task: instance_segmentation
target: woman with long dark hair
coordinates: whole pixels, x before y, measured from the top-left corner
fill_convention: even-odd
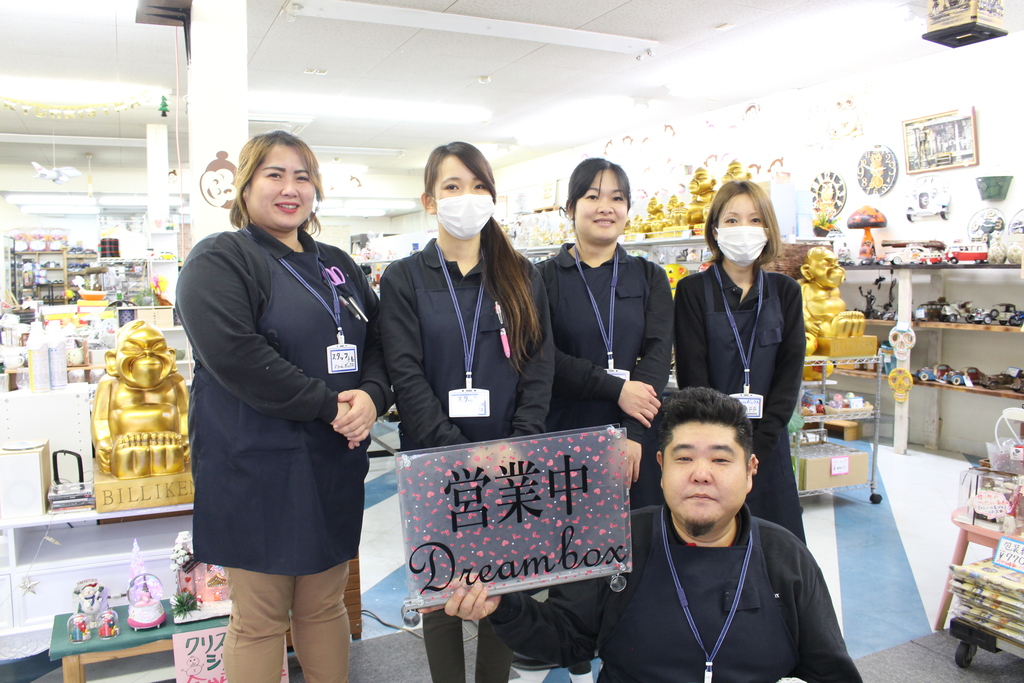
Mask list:
[[[492,169],[478,149],[462,141],[435,148],[427,162],[422,202],[428,214],[438,217],[438,236],[416,254],[392,263],[381,279],[382,333],[386,361],[396,396],[402,450],[436,447],[543,433],[550,397],[554,358],[544,285],[535,269],[513,247],[493,216],[496,191]],[[435,683],[464,683],[465,671],[461,620],[437,610],[424,615],[423,631],[432,678]],[[495,636],[488,620],[480,621],[475,679],[480,683],[507,683],[513,653]]]

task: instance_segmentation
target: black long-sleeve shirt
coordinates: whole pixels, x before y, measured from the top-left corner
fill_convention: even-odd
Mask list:
[[[329,388],[322,380],[306,375],[296,366],[283,358],[257,330],[257,324],[272,296],[271,271],[265,258],[264,248],[277,260],[293,252],[279,240],[255,226],[247,228],[259,243],[240,231],[227,231],[205,238],[195,245],[183,267],[177,290],[177,307],[196,358],[227,390],[259,412],[274,417],[298,421],[321,420],[330,424],[337,416],[337,392]],[[336,247],[315,241],[301,230],[297,235],[305,251],[318,251],[326,265],[340,268],[348,281],[359,287],[369,320],[364,345],[360,352],[361,389],[371,397],[380,416],[390,407],[393,397],[384,362],[379,323],[379,302],[359,267],[346,252]]]
[[[382,303],[381,327],[388,369],[394,388],[403,428],[422,447],[436,447],[470,442],[450,420],[427,380],[424,368],[427,361],[424,355],[415,287],[406,260],[398,260],[389,266],[381,279],[381,297]],[[533,298],[541,328],[542,344],[527,360],[520,374],[516,392],[515,410],[512,420],[512,437],[543,433],[549,405],[554,363],[554,354],[546,294],[540,277],[531,264],[530,269]],[[424,286],[430,291],[448,288],[433,240],[413,256],[422,274]],[[455,286],[479,286],[483,276],[482,260],[464,276],[455,261],[444,263]],[[452,352],[462,357],[463,352],[457,331],[453,339]]]
[[[495,633],[515,651],[530,657],[564,666],[587,660],[608,640],[633,597],[643,576],[653,539],[654,515],[663,513],[660,506],[635,511],[632,516],[633,569],[622,592],[612,592],[606,577],[553,586],[547,601],[542,603],[523,593],[502,594],[498,608],[490,617]],[[807,547],[784,528],[764,520],[759,520],[761,543],[770,584],[775,593],[787,628],[797,646],[799,662],[790,675],[812,683],[857,683],[862,679],[848,653],[836,618],[829,591],[819,568]],[[750,514],[745,505],[741,510],[736,545],[746,545],[750,526]],[[669,544],[682,543],[670,525]]]
[[[630,373],[630,379],[650,384],[660,397],[667,383],[671,361],[673,304],[667,276],[662,268],[646,259],[628,256],[621,247],[617,247],[615,258],[631,260],[640,266],[644,274],[649,292],[644,313],[643,342],[640,355]],[[569,355],[556,347],[554,394],[582,400],[600,400],[617,403],[625,381],[606,372],[605,367],[596,365],[588,359]],[[537,266],[545,282],[552,317],[587,315],[579,310],[557,311],[559,299],[558,269],[571,269],[576,276],[575,259],[569,249],[571,245],[565,243],[556,255]],[[626,429],[629,440],[642,442],[646,429],[638,420],[623,413],[620,424]],[[599,267],[608,270],[607,281],[611,281],[611,260]],[[585,312],[589,309],[589,300],[579,304]],[[584,271],[589,270],[590,266],[583,264]]]
[[[793,414],[800,392],[806,344],[800,287],[795,280],[785,275],[765,272],[766,277],[774,277],[784,320],[783,336],[778,348],[770,388],[765,398],[763,417],[755,422],[753,452],[761,457],[772,452]],[[700,386],[709,387],[708,363],[714,362],[714,350],[707,347],[705,332],[705,308],[704,279],[715,277],[711,270],[685,277],[677,284],[675,302],[676,372],[678,387]],[[730,308],[734,311],[755,310],[758,298],[757,280],[741,301],[742,290],[729,277],[723,268],[719,270]],[[715,313],[726,311],[717,284],[713,281]]]

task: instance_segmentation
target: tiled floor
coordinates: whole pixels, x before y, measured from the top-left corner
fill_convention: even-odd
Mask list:
[[[883,496],[882,504],[870,505],[866,489],[802,499],[808,542],[824,572],[852,656],[859,657],[928,634],[935,619],[957,530],[949,520],[956,505],[959,473],[971,464],[962,456],[916,449],[902,456],[883,446],[879,460],[878,490]],[[401,622],[400,608],[405,591],[400,528],[393,459],[386,457],[372,458],[367,483],[367,502],[360,555],[364,607],[393,625]],[[120,683],[146,683],[174,678],[169,655],[155,655],[88,666],[89,682]],[[569,677],[564,670],[520,673],[522,683],[568,683]],[[363,638],[371,638],[394,631],[365,617]],[[58,669],[36,679],[40,683],[57,683],[62,680]],[[970,547],[967,561],[989,556],[987,548]],[[856,447],[867,449],[869,444],[853,442]]]

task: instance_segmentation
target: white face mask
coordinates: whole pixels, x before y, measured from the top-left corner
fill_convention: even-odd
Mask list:
[[[495,206],[493,199],[489,194],[466,194],[457,196],[444,198],[436,201],[438,219],[450,235],[460,240],[468,240],[479,234],[488,221],[494,214]]]
[[[767,242],[767,235],[764,228],[759,226],[731,226],[718,228],[717,235],[718,243],[723,255],[738,266],[743,267],[751,265],[761,254]]]

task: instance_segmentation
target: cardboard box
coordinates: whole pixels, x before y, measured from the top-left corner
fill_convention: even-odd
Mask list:
[[[48,440],[39,440],[31,442],[6,442],[0,450],[0,517],[5,519],[44,515],[47,510],[47,493],[51,478],[51,461]],[[31,444],[39,444],[27,448]]]
[[[869,453],[850,449],[837,455],[802,457],[797,458],[797,481],[799,490],[812,490],[866,484],[868,479]]]
[[[929,11],[927,22],[927,31],[929,32],[952,28],[974,23],[1002,30],[1004,21],[1004,13],[1003,0],[969,0],[965,2],[952,3],[952,2],[933,3]]]

